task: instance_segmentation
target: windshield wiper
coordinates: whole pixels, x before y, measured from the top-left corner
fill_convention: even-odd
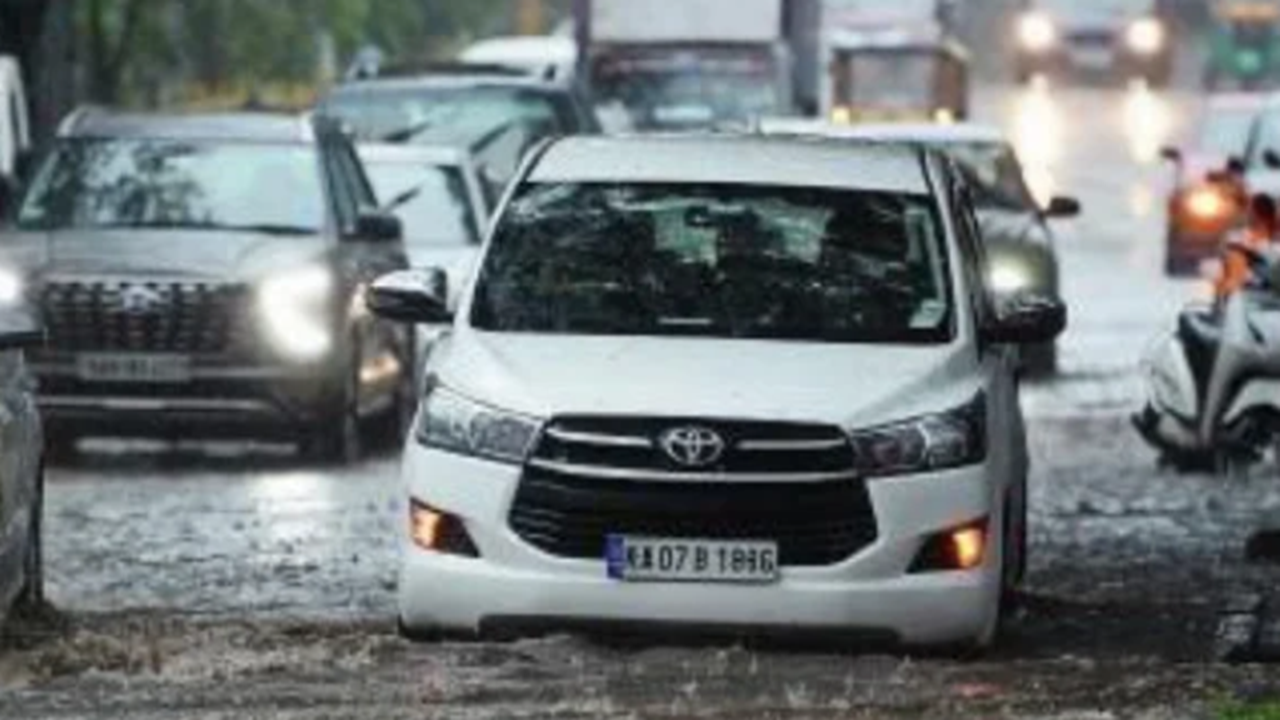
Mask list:
[[[241,224],[230,224],[212,223],[201,225],[193,225],[191,229],[203,229],[219,231],[244,232],[278,236],[307,236],[319,234],[319,229],[295,225],[273,223]]]

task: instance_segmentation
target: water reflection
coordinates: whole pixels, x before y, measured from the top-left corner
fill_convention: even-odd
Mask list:
[[[1059,107],[1052,95],[1046,81],[1034,83],[1016,97],[1013,115],[1014,125],[1012,132],[1013,142],[1023,163],[1028,184],[1034,196],[1043,204],[1047,203],[1057,190],[1054,169],[1061,158],[1064,144],[1062,120]]]
[[[1160,156],[1160,149],[1168,143],[1172,135],[1173,115],[1169,102],[1166,98],[1154,92],[1144,83],[1136,82],[1130,86],[1125,98],[1123,110],[1124,129],[1130,155],[1133,160],[1144,165],[1157,161]]]

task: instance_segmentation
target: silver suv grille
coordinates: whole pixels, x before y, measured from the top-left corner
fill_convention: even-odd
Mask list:
[[[245,319],[251,317],[246,306],[247,289],[244,285],[182,282],[62,281],[48,283],[41,288],[39,302],[53,351],[126,351],[215,355],[231,351]]]
[[[840,563],[874,542],[878,533],[866,484],[853,473],[853,449],[840,429],[826,426],[744,421],[692,421],[685,419],[559,418],[546,428],[527,465],[509,515],[509,525],[523,540],[553,555],[582,559],[603,558],[606,535],[614,533],[673,538],[777,540],[784,566],[819,566]],[[696,469],[684,468],[661,447],[663,433],[682,426],[711,430],[724,441],[723,453],[715,463]]]

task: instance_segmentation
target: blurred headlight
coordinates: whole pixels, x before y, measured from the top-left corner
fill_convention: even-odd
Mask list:
[[[833,124],[851,124],[853,121],[853,112],[849,107],[843,106],[837,106],[832,110],[830,119]]]
[[[1048,50],[1056,44],[1058,39],[1057,29],[1049,17],[1040,13],[1030,13],[1022,17],[1018,26],[1018,39],[1023,48],[1030,51],[1037,52]]]
[[[538,432],[539,422],[533,419],[506,412],[475,402],[437,385],[428,390],[424,399],[415,435],[418,441],[425,446],[451,452],[515,464],[523,463]]]
[[[986,459],[986,396],[978,395],[973,401],[955,410],[877,429],[851,433],[857,468],[865,477],[880,477],[931,472],[977,464]]]
[[[321,266],[309,266],[268,278],[258,288],[258,311],[267,339],[280,351],[292,359],[300,361],[314,361],[324,357],[333,349],[334,339],[328,310],[335,281],[328,268]]]
[[[1034,279],[1032,273],[1024,266],[1020,264],[1006,261],[993,263],[989,275],[989,281],[993,291],[1002,295],[1015,293],[1029,288],[1032,284]]]
[[[1224,191],[1209,185],[1204,185],[1189,190],[1183,197],[1182,204],[1185,211],[1194,219],[1202,221],[1213,221],[1226,219],[1234,213],[1234,204]]]
[[[25,290],[25,285],[22,274],[10,268],[0,267],[0,307],[15,306],[22,301]]]
[[[1158,19],[1148,17],[1139,19],[1130,25],[1126,34],[1126,41],[1129,49],[1138,54],[1149,55],[1157,53],[1163,48],[1165,41],[1165,28]]]

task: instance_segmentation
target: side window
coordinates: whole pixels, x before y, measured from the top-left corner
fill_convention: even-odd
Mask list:
[[[333,210],[338,227],[344,235],[354,232],[358,213],[358,203],[352,192],[351,184],[345,177],[335,146],[330,143],[322,146],[324,169],[332,197]]]

